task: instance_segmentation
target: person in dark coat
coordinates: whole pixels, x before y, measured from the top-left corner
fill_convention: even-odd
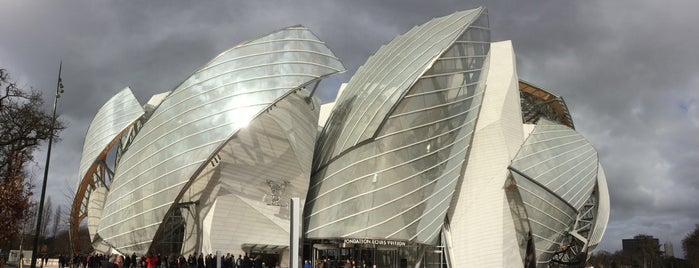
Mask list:
[[[260,256],[258,255],[257,255],[254,260],[254,268],[263,268],[263,262]]]
[[[116,263],[115,265],[116,259],[116,255],[112,255],[107,261],[107,259],[103,259],[101,262],[101,267],[104,268],[119,268]]]
[[[200,253],[200,254],[197,259],[197,267],[200,268],[204,268],[205,266],[204,260],[203,253]]]

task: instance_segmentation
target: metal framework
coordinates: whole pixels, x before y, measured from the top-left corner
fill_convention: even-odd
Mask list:
[[[520,96],[522,111],[523,122],[534,124],[542,117],[555,121],[575,129],[573,121],[563,98],[555,95],[547,91],[528,82],[520,80],[519,82]]]
[[[99,156],[95,161],[94,165],[88,170],[87,175],[83,178],[78,186],[74,200],[71,208],[70,223],[71,242],[73,253],[77,253],[81,251],[78,234],[80,223],[89,215],[87,214],[89,200],[92,192],[100,187],[106,187],[108,190],[114,175],[114,170],[117,162],[115,162],[114,167],[110,167],[107,163],[107,157],[109,152],[117,141],[119,142],[118,150],[116,154],[116,159],[120,158],[122,153],[128,145],[129,139],[115,139]],[[134,125],[126,130],[130,134],[123,137],[135,136],[131,134],[138,131],[138,124],[134,123]]]
[[[124,140],[121,136],[134,136],[140,125],[137,120],[142,117],[145,112],[128,87],[123,89],[102,106],[93,119],[87,132],[84,143],[82,157],[79,172],[79,178],[69,218],[70,223],[69,232],[73,253],[80,252],[79,237],[78,233],[80,224],[88,215],[88,205],[92,192],[101,186],[108,189],[114,176],[114,168],[107,164],[110,152],[115,144],[119,143],[116,155],[117,161],[121,156],[121,154],[129,144],[128,139]]]
[[[588,252],[589,240],[596,222],[595,217],[598,205],[597,198],[596,198],[598,191],[596,188],[577,215],[575,223],[572,228],[568,231],[566,236],[561,244],[553,255],[550,261],[550,265],[569,266],[578,266],[582,264],[586,261]]]

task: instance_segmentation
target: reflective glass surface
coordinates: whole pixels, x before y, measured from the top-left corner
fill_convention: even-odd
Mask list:
[[[109,149],[110,145],[117,139],[122,132],[140,117],[144,112],[141,106],[129,88],[128,87],[123,89],[103,105],[94,117],[88,129],[84,143],[78,176],[79,175],[80,181],[84,178],[87,172],[97,159],[105,150]],[[78,184],[82,183],[78,180]]]
[[[564,200],[572,205],[577,209],[581,207],[590,195],[596,182],[598,161],[597,153],[590,143],[572,129],[564,125],[550,124],[538,124],[534,129],[521,148],[511,165],[514,168],[532,178],[537,182],[555,193]]]
[[[537,255],[537,262],[542,265],[546,264],[551,258],[565,236],[565,231],[572,227],[580,210],[593,192],[598,180],[598,160],[596,150],[579,134],[567,126],[540,119],[516,155],[510,167],[519,187],[528,214]]]
[[[478,27],[485,25],[484,29],[469,29],[467,36],[463,36],[465,27],[472,23],[484,12],[483,8],[458,12],[444,17],[434,19],[422,25],[415,27],[406,33],[397,37],[388,44],[382,47],[357,71],[348,84],[342,96],[338,99],[338,103],[351,102],[352,106],[345,106],[352,111],[331,115],[330,119],[341,125],[342,132],[338,133],[340,137],[332,137],[334,146],[324,147],[323,160],[325,161],[375,135],[388,114],[399,101],[410,87],[422,76],[424,71],[430,68],[436,58],[447,50],[458,39],[489,42],[489,34],[479,34],[474,39],[471,32],[487,30],[487,18],[475,21]],[[480,54],[475,46],[465,50],[454,49],[473,56],[486,54],[483,48],[489,44],[480,44]],[[321,144],[328,142],[321,140]],[[451,56],[447,52],[446,57]]]
[[[145,252],[165,215],[188,181],[197,175],[202,165],[206,165],[223,143],[258,115],[295,90],[321,78],[345,70],[342,65],[330,50],[307,29],[301,26],[293,26],[242,44],[226,51],[202,67],[175,89],[154,112],[135,138],[129,150],[124,153],[118,168],[107,200],[98,232],[108,242],[124,252]]]
[[[380,50],[363,68],[371,70],[385,68],[385,73],[378,74],[368,71],[355,75],[347,86],[320,138],[323,145],[316,163],[317,171],[312,179],[305,213],[307,226],[306,234],[308,238],[344,237],[381,238],[431,243],[435,241],[443,222],[469,146],[482,98],[490,36],[481,33],[487,29],[487,14],[481,9],[457,13],[430,21],[397,38]],[[367,140],[353,148],[348,148],[362,140]],[[337,153],[341,153],[339,157],[326,162]],[[470,27],[475,20],[477,27]],[[423,74],[414,73],[425,69]]]
[[[534,243],[536,249],[537,263],[542,264],[547,263],[565,236],[565,231],[569,229],[575,222],[577,211],[557,196],[539,185],[515,172],[512,172],[517,184],[523,202],[526,209]]]

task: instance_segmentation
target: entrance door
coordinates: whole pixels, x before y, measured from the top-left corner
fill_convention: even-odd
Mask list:
[[[370,268],[375,266],[378,268],[398,268],[407,267],[407,263],[403,258],[402,264],[397,248],[367,248],[359,246],[341,248],[329,246],[319,246],[315,245],[313,250],[312,261],[315,265],[314,267],[333,268],[342,268],[348,260],[355,262],[356,267],[365,267]]]
[[[375,260],[378,267],[382,267],[399,268],[399,255],[397,249],[376,249],[375,254]]]

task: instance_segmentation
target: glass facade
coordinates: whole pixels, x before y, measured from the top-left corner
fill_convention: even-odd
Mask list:
[[[164,218],[185,187],[215,155],[217,150],[239,130],[247,125],[257,116],[294,91],[319,79],[344,70],[342,65],[330,50],[307,29],[300,26],[293,26],[239,45],[224,52],[202,67],[183,82],[162,102],[142,128],[122,157],[107,199],[98,231],[105,241],[124,251],[145,252]]]
[[[464,54],[469,53],[473,56],[484,54],[483,47],[489,46],[489,31],[487,27],[487,16],[481,16],[486,9],[481,8],[454,13],[445,17],[437,18],[414,28],[382,47],[357,71],[348,84],[344,94],[338,99],[338,105],[343,106],[343,111],[335,111],[329,120],[340,126],[335,127],[343,130],[337,133],[338,137],[327,135],[319,141],[323,150],[320,162],[325,163],[330,159],[365,140],[375,136],[385,117],[405,95],[407,89],[414,85],[417,81],[439,56],[445,52],[461,36],[463,40],[482,41],[480,54],[475,44],[468,47],[471,51],[459,53]],[[462,37],[467,27],[476,20],[479,16],[483,17],[472,28],[469,33]],[[464,61],[455,57],[454,61]],[[329,137],[333,141],[326,141]]]
[[[201,222],[204,227],[200,228],[193,224],[188,224],[184,236],[189,238],[184,242],[182,252],[207,252],[223,248],[233,252],[243,249],[247,252],[283,260],[288,256],[289,227],[290,223],[289,202],[290,197],[305,196],[308,187],[314,143],[317,136],[318,103],[314,101],[308,102],[309,91],[302,89],[285,97],[268,110],[257,117],[222,146],[216,155],[187,189],[179,200],[179,204],[194,204],[185,209],[180,209],[188,222]],[[160,235],[153,240],[161,241]]]
[[[597,153],[590,143],[572,129],[566,126],[551,124],[538,124],[523,145],[512,163],[511,167],[530,177],[535,181],[548,189],[577,209],[581,208],[584,203],[590,195],[596,183],[598,162]]]
[[[457,13],[430,21],[397,38],[377,52],[358,72],[348,84],[319,139],[321,145],[309,191],[306,214],[306,236],[310,238],[333,237],[363,237],[401,240],[432,244],[436,242],[468,149],[484,87],[483,79],[489,45],[487,14],[482,8]],[[380,74],[370,70],[384,70]]]
[[[85,177],[101,154],[104,154],[126,129],[144,114],[143,108],[133,94],[130,88],[126,87],[106,102],[94,117],[87,132],[84,143],[80,166],[78,174],[80,178]]]
[[[304,257],[316,265],[341,266],[349,262],[356,266],[403,267],[473,267],[512,266],[537,267],[578,261],[577,256],[566,253],[588,251],[599,244],[609,218],[609,194],[596,149],[575,130],[564,99],[517,78],[511,42],[491,43],[487,10],[482,7],[434,19],[412,29],[383,46],[360,67],[335,102],[329,117],[321,116],[319,100],[312,95],[321,79],[345,69],[329,48],[304,26],[292,26],[240,44],[216,56],[167,94],[158,95],[144,110],[127,87],[116,95],[98,111],[86,136],[79,173],[80,179],[71,214],[71,231],[86,218],[96,252],[206,254],[218,251],[255,255],[286,268],[291,259],[289,239],[291,218],[287,199],[301,197]],[[116,152],[114,172],[104,163],[111,147]]]
[[[597,152],[581,135],[576,133],[572,128],[554,123],[545,119],[540,119],[538,123],[525,141],[510,166],[526,208],[536,249],[537,261],[538,265],[546,265],[560,248],[565,246],[566,231],[572,231],[578,214],[590,197],[597,183],[598,173],[598,165]]]
[[[532,236],[536,251],[537,263],[546,264],[551,258],[565,237],[565,231],[569,230],[575,222],[577,211],[572,207],[542,186],[526,178],[515,172],[513,174],[520,192],[527,214]]]
[[[119,92],[103,105],[93,118],[88,129],[84,142],[78,175],[80,179],[77,181],[75,197],[71,210],[70,219],[70,230],[71,234],[77,234],[80,222],[89,215],[90,217],[88,225],[91,238],[95,237],[105,198],[106,192],[101,192],[93,198],[93,192],[108,183],[111,170],[106,166],[107,151],[118,141],[122,134],[144,114],[144,110],[133,94],[130,88],[126,87]],[[73,235],[73,243],[77,244],[77,235]]]

